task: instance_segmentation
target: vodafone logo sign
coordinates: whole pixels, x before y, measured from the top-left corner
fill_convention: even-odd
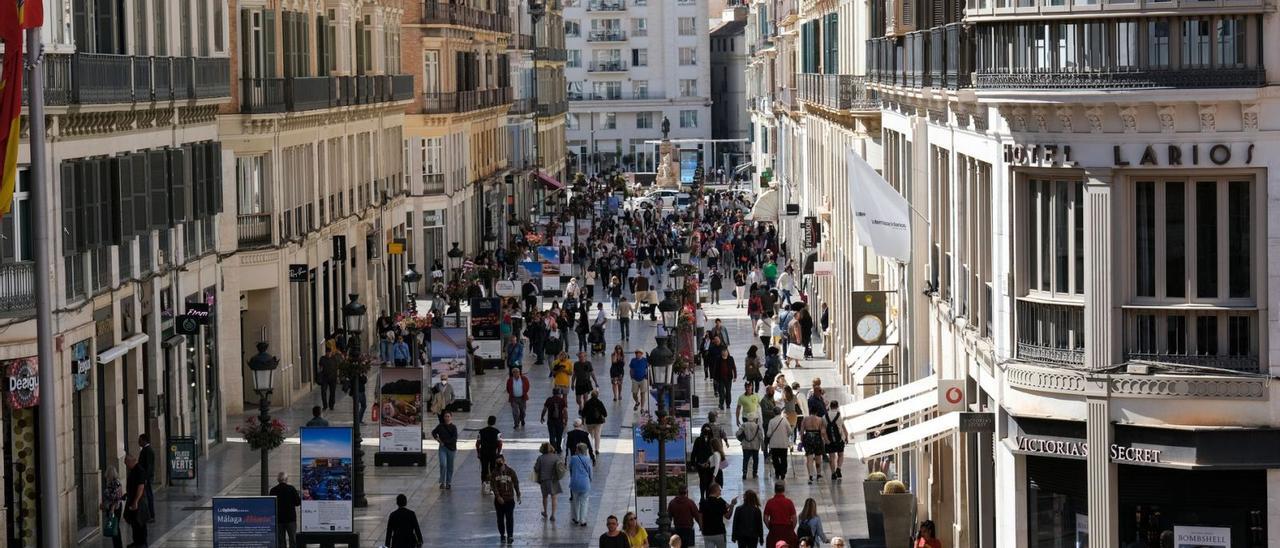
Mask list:
[[[967,382],[964,380],[938,380],[938,401],[939,413],[967,411],[967,399],[966,394]]]

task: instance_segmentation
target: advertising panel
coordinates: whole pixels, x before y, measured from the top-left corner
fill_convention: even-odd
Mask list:
[[[277,548],[277,533],[276,498],[271,496],[255,496],[251,497],[216,497],[212,498],[213,512],[213,548]]]
[[[655,526],[658,515],[659,485],[659,465],[658,440],[648,441],[644,439],[642,432],[644,423],[653,418],[646,414],[639,417],[633,429],[633,458],[637,516],[642,526]],[[665,441],[666,473],[666,491],[669,498],[674,497],[687,482],[685,454],[689,431],[689,420],[682,418],[676,418],[681,426],[678,439]]]
[[[167,465],[168,477],[170,481],[179,480],[193,480],[197,478],[197,464],[195,439],[191,437],[169,437],[167,445]]]
[[[433,383],[447,377],[454,388],[456,396],[461,397],[467,393],[467,376],[466,329],[458,327],[447,327],[432,330],[431,345],[432,375]]]
[[[300,489],[302,497],[300,521],[300,531],[314,533],[353,532],[352,466],[353,436],[351,427],[304,427],[300,429],[301,481]]]
[[[378,402],[379,408],[379,451],[389,453],[422,452],[422,413],[423,405],[422,368],[392,367],[381,367]]]
[[[89,383],[89,376],[92,366],[92,359],[89,355],[89,346],[90,340],[86,340],[73,344],[71,348],[72,352],[72,369],[73,387],[76,392],[81,391],[88,387]]]
[[[475,357],[484,360],[502,360],[501,321],[501,299],[495,298],[483,298],[471,300],[471,334],[475,348]]]

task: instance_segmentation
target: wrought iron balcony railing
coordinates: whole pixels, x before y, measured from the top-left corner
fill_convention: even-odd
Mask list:
[[[563,62],[567,61],[567,50],[563,48],[537,47],[534,50],[533,57],[535,61],[544,61]]]
[[[423,4],[423,10],[422,19],[424,24],[440,24],[461,26],[502,33],[511,32],[511,16],[506,13],[485,11],[464,5],[432,0],[426,0]]]
[[[1016,304],[1017,346],[1018,358],[1028,362],[1079,367],[1084,365],[1084,305],[1047,303],[1030,300],[1018,299]]]
[[[445,178],[444,174],[423,174],[424,185],[423,192],[428,195],[437,195],[445,193]]]
[[[592,61],[589,63],[587,68],[588,72],[626,72],[628,69],[628,65],[626,62],[619,60],[613,60],[609,61]]]
[[[19,315],[33,312],[35,307],[34,294],[34,262],[11,262],[9,263],[0,263],[0,315]]]
[[[428,114],[441,114],[462,113],[497,106],[511,102],[511,88],[506,87],[483,90],[475,90],[455,92],[436,92],[423,94],[423,111]]]
[[[507,49],[518,50],[534,50],[535,39],[532,35],[524,34],[514,34],[509,37]]]
[[[587,11],[608,12],[624,11],[627,10],[625,0],[593,0],[587,3]]]
[[[1140,69],[1117,71],[1073,72],[1007,72],[1001,71],[979,72],[975,75],[975,87],[993,89],[1113,89],[1136,88],[1208,88],[1255,87],[1267,84],[1264,68],[1225,67],[1221,68]]]
[[[237,217],[237,229],[238,243],[241,248],[255,247],[272,245],[274,243],[272,215],[268,213],[260,214],[242,214]]]
[[[45,100],[48,105],[89,104],[110,104],[161,101],[217,99],[230,96],[230,60],[226,58],[176,57],[156,57],[87,53],[46,54],[44,58],[45,72]],[[24,105],[28,98],[24,92]]]
[[[413,75],[361,75],[357,76],[336,76],[241,79],[241,110],[245,113],[297,112],[344,106],[372,104],[413,99]]]
[[[626,31],[618,30],[599,30],[589,32],[587,38],[587,42],[620,42],[628,40]]]
[[[953,23],[944,26],[908,33],[900,37],[883,37],[868,40],[866,50],[868,80],[874,83],[917,88],[929,87],[944,89],[966,88],[972,86],[971,75],[974,71],[973,42],[973,29],[962,23]]]
[[[558,102],[540,103],[536,105],[535,109],[539,117],[547,117],[559,115],[566,113],[568,110],[568,101],[556,101]]]
[[[513,99],[511,107],[508,112],[508,114],[515,115],[521,115],[533,113],[533,100],[529,98]]]
[[[853,75],[821,74],[810,73],[797,75],[799,97],[801,101],[820,106],[827,109],[844,111],[855,110],[878,110],[880,102],[876,91],[867,89],[865,77]]]

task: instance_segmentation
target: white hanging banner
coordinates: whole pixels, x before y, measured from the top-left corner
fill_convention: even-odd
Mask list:
[[[911,209],[906,199],[884,180],[862,157],[851,150],[847,152],[849,183],[849,206],[853,213],[855,226],[862,243],[872,248],[877,255],[897,259],[904,262],[910,262],[911,239],[910,235]]]

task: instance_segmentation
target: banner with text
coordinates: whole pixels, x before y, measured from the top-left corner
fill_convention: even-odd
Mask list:
[[[353,434],[351,427],[304,427],[300,429],[301,479],[301,498],[300,532],[353,532],[352,470]]]
[[[379,407],[379,452],[396,453],[421,452],[422,446],[423,372],[421,368],[413,367],[381,367],[378,401]]]
[[[253,497],[216,497],[212,498],[213,512],[213,548],[277,548],[277,519],[276,496],[255,496]]]

